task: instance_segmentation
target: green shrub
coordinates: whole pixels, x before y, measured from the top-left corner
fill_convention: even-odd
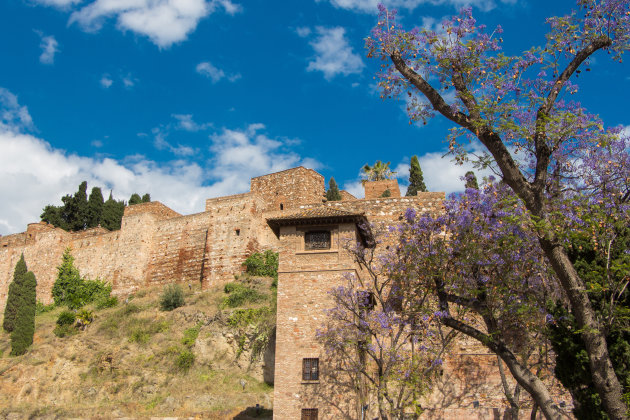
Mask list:
[[[278,266],[278,256],[279,254],[270,250],[267,250],[263,253],[254,253],[245,260],[244,265],[248,274],[256,276],[264,276],[277,278]]]
[[[128,328],[129,332],[129,341],[141,344],[147,344],[150,340],[152,336],[158,333],[167,331],[169,327],[168,321],[161,321],[155,322],[146,318],[133,318],[129,320]]]
[[[251,289],[243,285],[236,283],[227,283],[223,290],[230,295],[223,299],[222,307],[237,307],[249,302],[250,303],[256,303],[264,300],[268,297],[253,289]]]
[[[76,315],[74,312],[65,310],[65,311],[61,312],[58,317],[56,322],[58,326],[68,325],[72,325],[74,324],[76,319]]]
[[[133,343],[134,342],[138,343],[139,344],[146,344],[149,342],[151,335],[148,331],[141,328],[133,328],[129,336],[129,341]]]
[[[191,368],[195,360],[195,356],[190,350],[186,349],[181,351],[180,351],[176,359],[176,365],[179,370],[183,371],[187,371]]]
[[[56,306],[66,305],[71,309],[78,309],[87,304],[99,299],[109,297],[111,292],[111,285],[101,280],[91,280],[82,278],[78,270],[74,265],[74,259],[68,247],[63,254],[61,266],[57,267],[58,275],[52,289],[52,295]]]
[[[390,190],[388,189],[387,189],[382,193],[381,197],[386,198],[391,197],[392,194]]]
[[[170,284],[165,287],[160,297],[160,306],[161,310],[166,311],[170,311],[175,309],[184,305],[184,300],[183,291],[180,285],[176,284]]]
[[[51,311],[56,307],[54,303],[47,305],[40,301],[37,301],[36,306],[36,315],[42,314]]]
[[[185,330],[184,332],[184,336],[182,339],[182,344],[189,348],[193,347],[199,334],[202,324],[199,322],[196,326]]]
[[[98,309],[102,309],[116,307],[118,304],[118,298],[115,296],[106,296],[108,297],[103,297],[99,298],[96,302],[96,308]]]
[[[272,313],[271,309],[267,307],[261,307],[263,308],[237,309],[228,317],[227,322],[229,326],[236,328],[244,328],[251,324],[255,324],[264,318]]]
[[[68,336],[73,335],[78,333],[78,330],[72,325],[57,325],[53,331],[54,334],[58,337],[62,338]]]
[[[123,306],[118,312],[117,310],[117,314],[122,317],[126,317],[133,314],[141,312],[142,308],[138,305],[133,303],[128,303]]]
[[[94,318],[93,311],[88,310],[84,309],[82,309],[77,312],[76,317],[78,326],[82,329],[84,329],[87,325],[91,324]]]

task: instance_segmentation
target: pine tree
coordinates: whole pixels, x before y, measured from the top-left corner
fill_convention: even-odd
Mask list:
[[[78,190],[73,196],[67,195],[61,199],[64,204],[62,215],[66,222],[70,231],[77,231],[85,229],[88,210],[87,191],[87,182],[83,181],[79,186]]]
[[[472,171],[467,171],[465,175],[466,182],[465,184],[465,188],[468,189],[470,188],[479,190],[479,188],[476,176],[474,172]]]
[[[23,290],[24,276],[28,270],[24,259],[24,255],[22,254],[14,269],[13,281],[10,283],[6,303],[3,321],[3,329],[7,332],[13,332],[16,322],[17,315],[23,296]]]
[[[82,296],[78,289],[82,287],[82,280],[79,271],[74,265],[74,257],[72,256],[70,248],[66,248],[62,257],[62,261],[61,265],[57,267],[58,274],[52,289],[52,296],[56,306],[65,305],[72,309],[76,309],[82,307],[82,302],[75,301],[77,297]]]
[[[337,184],[333,177],[332,176],[329,182],[329,188],[327,192],[326,193],[326,197],[327,201],[340,201],[342,198]]]
[[[86,225],[87,228],[93,228],[98,226],[102,217],[104,202],[102,192],[99,187],[92,187],[91,193],[89,197],[87,206]]]
[[[130,198],[128,202],[128,205],[133,205],[142,203],[142,199],[139,194],[135,193],[133,193]]]
[[[30,271],[23,275],[22,294],[22,298],[17,313],[15,321],[15,326],[11,334],[11,355],[17,356],[24,354],[29,346],[33,343],[33,339],[35,327],[36,301],[36,290],[37,282],[34,274]]]
[[[43,209],[43,213],[40,216],[41,220],[68,231],[67,225],[65,221],[62,216],[62,212],[63,208],[59,206],[48,205]]]
[[[151,198],[149,193],[147,193],[142,196],[142,202],[145,203],[151,202]]]
[[[416,196],[418,192],[426,192],[427,190],[426,186],[424,182],[423,175],[417,156],[413,155],[410,162],[410,167],[409,186],[406,193],[406,196]]]

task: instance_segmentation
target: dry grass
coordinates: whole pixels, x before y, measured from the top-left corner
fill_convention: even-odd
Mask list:
[[[93,418],[171,416],[209,418],[232,418],[241,412],[239,418],[247,418],[245,410],[258,404],[268,409],[272,406],[273,387],[248,375],[246,371],[236,365],[216,368],[213,362],[203,364],[194,362],[189,370],[178,368],[177,361],[184,351],[196,352],[189,342],[182,342],[185,330],[200,325],[199,340],[208,338],[214,332],[228,328],[218,319],[219,305],[225,295],[222,289],[202,291],[184,285],[186,305],[171,312],[160,312],[158,301],[162,288],[150,288],[131,296],[126,304],[124,296],[117,307],[94,311],[95,321],[85,330],[74,336],[59,338],[52,333],[61,307],[37,316],[34,344],[24,357],[9,357],[10,343],[8,334],[0,332],[0,416],[18,412],[26,418],[45,416],[62,418],[73,417]],[[244,390],[240,383],[241,379],[247,382]]]

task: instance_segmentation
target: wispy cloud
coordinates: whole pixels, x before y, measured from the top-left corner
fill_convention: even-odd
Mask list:
[[[41,40],[40,45],[42,52],[39,58],[40,62],[44,64],[53,64],[54,62],[55,54],[60,51],[58,41],[52,36],[44,36],[40,33]]]
[[[231,82],[233,82],[241,78],[241,75],[237,73],[228,75],[222,70],[218,68],[211,63],[207,61],[201,62],[196,66],[196,72],[210,79],[212,83],[216,83],[225,78]]]
[[[319,26],[315,28],[316,38],[308,43],[313,47],[316,56],[309,63],[307,67],[307,71],[320,71],[324,73],[324,77],[329,80],[340,74],[345,76],[361,73],[365,66],[360,56],[354,52],[345,35],[345,29],[342,27],[336,27],[328,28]],[[307,28],[300,28],[296,31],[300,37],[310,37],[311,31]]]
[[[22,106],[19,104],[17,96],[12,93],[7,89],[0,87],[0,130],[9,131],[16,131],[33,130],[34,128],[32,118],[26,106]]]
[[[185,131],[194,132],[207,129],[207,128],[212,127],[213,123],[204,123],[200,124],[194,121],[192,114],[172,114],[172,117],[176,119],[177,123],[175,127],[176,129],[180,129]]]
[[[113,81],[111,78],[108,74],[105,74],[101,77],[100,82],[101,86],[106,89],[112,86],[113,82]]]
[[[316,2],[329,2],[335,7],[362,13],[378,13],[378,3],[383,3],[386,7],[391,8],[413,10],[420,6],[427,4],[433,5],[437,4],[442,5],[450,5],[458,9],[464,6],[473,6],[485,11],[491,10],[501,4],[514,4],[519,0],[316,0]]]

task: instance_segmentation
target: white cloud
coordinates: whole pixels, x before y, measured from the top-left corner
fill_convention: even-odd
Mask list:
[[[362,13],[378,13],[377,5],[382,2],[388,9],[404,9],[413,10],[418,7],[425,4],[434,5],[451,5],[458,9],[464,6],[474,6],[482,10],[487,11],[496,7],[498,3],[505,4],[514,4],[519,0],[315,0],[318,2],[329,1],[335,7]]]
[[[296,142],[283,139],[272,139],[259,132],[265,128],[263,124],[252,124],[243,130],[222,129],[222,132],[209,136],[212,142],[210,149],[213,155],[210,174],[217,182],[213,185],[223,188],[228,191],[233,188],[230,194],[245,191],[249,188],[250,178],[261,175],[274,172],[301,165],[314,169],[320,166],[318,162],[309,158],[303,159],[297,154],[287,149],[287,144]]]
[[[123,77],[122,80],[123,84],[126,88],[130,88],[134,86],[136,81],[136,80],[129,75],[130,76]]]
[[[0,130],[11,131],[32,130],[34,127],[32,119],[26,106],[20,106],[16,95],[4,88],[0,87]]]
[[[69,6],[71,6],[82,2],[82,0],[34,0],[38,3],[47,6],[51,6],[59,8],[66,8]]]
[[[43,50],[39,58],[40,62],[44,64],[54,64],[54,58],[56,53],[59,52],[58,43],[53,36],[42,36],[41,39],[40,48]]]
[[[113,80],[111,79],[109,75],[105,74],[101,77],[100,82],[100,83],[102,87],[107,89],[108,88],[113,84]]]
[[[297,29],[296,27],[296,32],[299,37],[308,37],[311,33],[311,29],[308,27],[298,27]]]
[[[354,53],[345,36],[345,29],[342,27],[327,28],[318,26],[315,29],[318,35],[316,39],[310,42],[316,54],[314,60],[308,63],[307,71],[320,71],[324,73],[324,77],[329,80],[339,74],[348,75],[361,73],[365,65],[359,55]]]
[[[177,120],[175,128],[178,129],[191,132],[195,132],[206,129],[212,126],[212,123],[206,123],[200,124],[194,121],[192,114],[174,114],[171,116]]]
[[[210,79],[211,79],[212,83],[217,83],[222,79],[227,77],[227,78],[231,83],[241,78],[241,75],[237,73],[237,74],[228,75],[222,70],[216,67],[209,62],[200,62],[196,67],[196,72]]]
[[[105,21],[111,18],[116,20],[117,27],[123,31],[129,30],[135,33],[146,36],[155,44],[162,48],[169,48],[172,44],[186,40],[189,34],[195,30],[200,20],[216,11],[220,7],[227,13],[231,15],[241,11],[241,6],[228,0],[96,0],[78,9],[74,10],[70,17],[70,23],[78,23],[85,31],[97,31],[101,28]],[[65,0],[46,0],[43,2],[62,2]],[[73,0],[66,0],[67,4],[72,4]]]
[[[357,198],[364,198],[364,188],[362,183],[360,180],[345,182],[342,189],[348,192]]]

